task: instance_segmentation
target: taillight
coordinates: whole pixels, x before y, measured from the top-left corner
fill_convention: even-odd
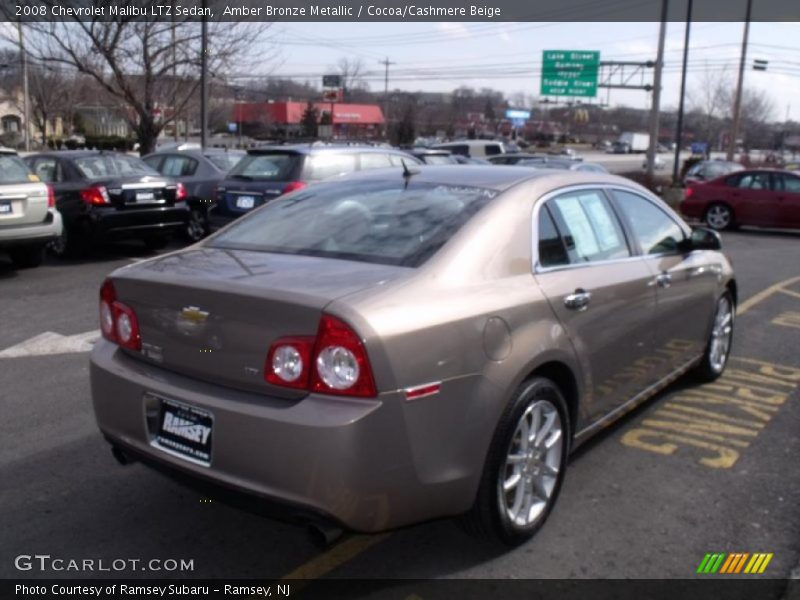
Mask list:
[[[111,203],[106,188],[103,186],[92,186],[79,192],[83,202],[92,205],[106,205]]]
[[[312,356],[315,340],[313,336],[282,337],[273,343],[269,350],[264,370],[266,382],[278,385],[303,389],[307,389],[309,384],[309,375],[312,364]]]
[[[225,187],[217,186],[214,190],[212,194],[212,200],[217,203],[220,199],[224,197],[224,192],[225,194],[226,189]]]
[[[100,289],[100,317],[101,331],[104,338],[123,347],[138,351],[142,349],[137,317],[132,308],[117,300],[115,289],[112,282],[106,278]]]
[[[288,183],[282,190],[282,194],[286,194],[306,187],[308,185],[304,182],[300,181],[294,181]]]
[[[47,187],[47,204],[48,208],[55,208],[55,199],[54,188],[48,184]]]
[[[362,342],[350,326],[332,315],[322,315],[316,337],[304,336],[285,337],[276,340],[269,348],[264,371],[266,381],[273,384],[326,394],[362,397],[375,397],[377,393],[368,356]]]
[[[187,191],[185,187],[182,183],[178,182],[176,188],[176,192],[175,201],[185,201],[188,195]]]
[[[694,192],[694,188],[688,185],[685,189],[684,195],[684,199],[688,199],[692,196]]]

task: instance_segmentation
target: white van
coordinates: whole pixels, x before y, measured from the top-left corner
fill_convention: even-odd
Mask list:
[[[437,149],[442,149],[450,151],[451,153],[475,158],[484,158],[505,153],[506,150],[502,142],[491,140],[461,140],[434,145],[432,148]]]

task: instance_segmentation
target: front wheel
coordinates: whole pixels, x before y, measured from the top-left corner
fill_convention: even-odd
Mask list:
[[[708,226],[715,230],[725,230],[733,227],[734,221],[734,216],[731,208],[725,204],[721,203],[714,203],[707,209],[705,216],[705,221]]]
[[[700,381],[707,382],[713,381],[721,375],[727,363],[732,344],[735,309],[730,293],[726,292],[719,298],[711,330],[704,354],[699,365],[695,369],[694,374]]]
[[[524,383],[519,389],[500,420],[488,454],[481,482],[474,506],[464,518],[464,523],[470,532],[486,537],[494,538],[508,545],[517,545],[531,538],[546,520],[557,498],[565,474],[569,442],[569,419],[565,401],[558,387],[550,379],[535,377]]]

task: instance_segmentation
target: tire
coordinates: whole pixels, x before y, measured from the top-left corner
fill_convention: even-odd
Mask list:
[[[190,212],[189,220],[184,231],[184,236],[188,241],[193,243],[199,241],[208,235],[209,231],[208,219],[205,211],[198,208],[192,208]]]
[[[718,202],[710,205],[706,211],[704,218],[705,223],[712,229],[719,231],[733,228],[735,223],[734,214],[731,208],[725,203]]]
[[[10,248],[8,253],[15,267],[19,269],[34,268],[42,264],[44,256],[44,245],[33,245]]]
[[[735,307],[730,293],[725,292],[718,300],[711,328],[703,357],[693,373],[696,379],[702,382],[712,382],[721,376],[727,364],[732,344],[735,315]]]
[[[64,226],[60,236],[48,243],[46,247],[49,254],[58,258],[66,258],[79,256],[86,251],[86,244],[78,237],[77,232]]]
[[[168,237],[158,235],[160,236],[151,236],[143,238],[143,242],[146,248],[151,251],[155,251],[163,249],[168,245],[169,241]]]
[[[496,540],[508,546],[514,546],[529,540],[544,523],[557,499],[566,470],[570,433],[569,418],[565,400],[556,384],[544,377],[534,377],[521,385],[500,419],[487,456],[481,481],[473,507],[462,519],[462,526],[475,536]],[[533,426],[538,432],[534,445],[523,434]]]

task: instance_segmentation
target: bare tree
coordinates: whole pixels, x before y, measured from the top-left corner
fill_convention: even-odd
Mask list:
[[[696,84],[688,91],[688,100],[689,112],[694,114],[690,120],[696,123],[694,128],[701,139],[712,143],[717,140],[720,129],[720,121],[731,111],[730,96],[730,91],[733,87],[732,74],[724,69],[717,69],[707,68],[698,79]]]
[[[361,59],[350,59],[343,56],[338,62],[335,68],[341,78],[344,100],[348,102],[356,91],[366,91],[368,87],[364,79],[365,69]]]
[[[148,22],[125,16],[118,16],[111,20],[73,20],[65,22],[37,22],[27,24],[29,52],[34,59],[42,63],[71,68],[95,81],[109,96],[124,105],[127,120],[137,134],[142,154],[153,151],[159,133],[180,114],[195,95],[199,87],[200,37],[200,23],[187,20]],[[248,69],[243,60],[246,55],[257,56],[260,63],[264,61],[264,53],[252,53],[253,44],[263,40],[262,36],[269,23],[233,23],[209,23],[209,46],[207,50],[209,70],[214,75],[219,75],[235,65],[244,72]],[[58,5],[82,5],[81,0],[59,0]],[[148,0],[136,4],[148,6],[155,3]],[[56,0],[43,0],[43,4],[53,4]]]

